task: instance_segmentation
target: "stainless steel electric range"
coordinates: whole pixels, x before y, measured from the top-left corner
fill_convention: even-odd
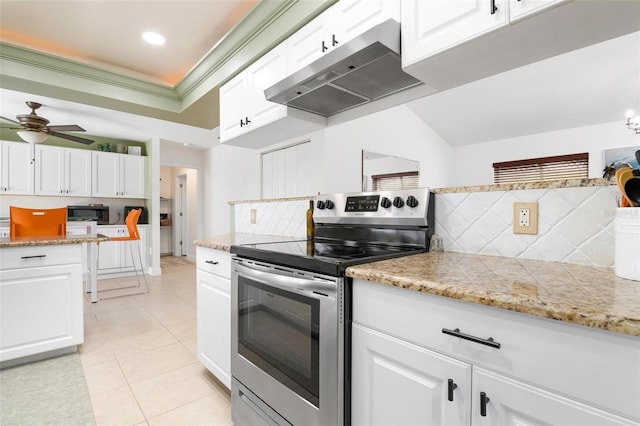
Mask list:
[[[314,221],[315,238],[307,240],[232,246],[232,348],[231,361],[232,383],[232,418],[236,425],[337,425],[350,424],[350,349],[351,285],[344,272],[349,266],[427,251],[433,227],[433,195],[425,188],[411,190],[321,195],[315,199]]]

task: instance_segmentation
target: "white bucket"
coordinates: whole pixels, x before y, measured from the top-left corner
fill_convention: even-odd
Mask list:
[[[640,207],[636,208],[626,207],[628,208],[617,208],[614,223],[615,245],[615,274],[619,277],[633,280],[640,281]]]

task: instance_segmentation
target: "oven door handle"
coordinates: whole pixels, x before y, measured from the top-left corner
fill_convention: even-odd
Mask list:
[[[325,282],[317,280],[295,277],[279,274],[277,270],[263,270],[255,268],[239,262],[234,262],[233,265],[237,272],[245,276],[258,281],[262,283],[288,291],[297,289],[311,293],[316,292],[327,296],[336,294],[337,284],[333,282]]]

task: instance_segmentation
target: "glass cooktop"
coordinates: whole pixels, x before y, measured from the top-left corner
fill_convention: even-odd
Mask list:
[[[241,257],[302,269],[334,276],[343,276],[346,268],[353,265],[372,262],[395,257],[422,252],[425,248],[406,246],[396,246],[384,244],[362,243],[316,239],[269,243],[263,243],[231,246],[231,252]]]

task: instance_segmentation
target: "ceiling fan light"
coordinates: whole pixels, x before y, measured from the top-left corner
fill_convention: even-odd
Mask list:
[[[41,143],[45,141],[49,136],[45,133],[41,132],[32,130],[19,130],[16,132],[21,139],[26,142],[33,144]]]

